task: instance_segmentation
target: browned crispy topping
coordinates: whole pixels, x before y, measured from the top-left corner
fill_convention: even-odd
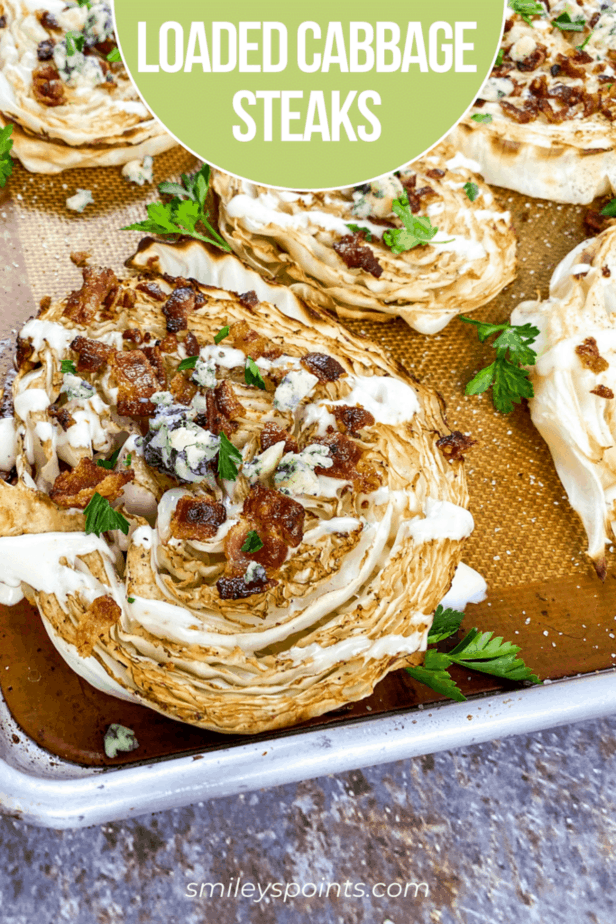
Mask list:
[[[49,416],[57,420],[64,431],[66,431],[75,424],[75,420],[67,409],[64,407],[59,408],[55,405],[51,405],[48,409]]]
[[[259,298],[254,290],[251,290],[239,295],[239,300],[242,305],[247,308],[252,309],[256,307],[259,303]]]
[[[435,192],[432,187],[428,186],[417,188],[417,175],[413,174],[402,178],[402,182],[407,193],[409,204],[413,213],[418,213],[422,207],[421,198],[428,196],[433,196]]]
[[[241,350],[246,355],[256,360],[262,357],[272,360],[282,356],[283,350],[265,337],[250,328],[247,322],[242,320],[234,323],[230,328],[229,334],[229,338],[234,348]]]
[[[187,316],[195,310],[195,293],[191,287],[179,287],[173,291],[166,301],[162,309],[164,315],[167,321],[167,330],[172,333],[187,329]]]
[[[80,290],[75,291],[70,294],[63,316],[79,324],[87,325],[95,318],[101,307],[112,294],[118,290],[118,281],[112,269],[85,266],[82,271],[83,277],[83,284]]]
[[[446,173],[446,171],[439,168],[433,168],[427,171],[426,175],[432,179],[441,179]]]
[[[179,539],[192,539],[203,540],[211,538],[215,535],[220,525],[226,521],[227,516],[225,506],[205,497],[191,497],[187,495],[180,498],[172,517],[170,527],[172,536]]]
[[[157,345],[160,349],[162,353],[173,353],[177,352],[178,346],[178,342],[177,338],[175,334],[167,334],[164,338],[157,343]]]
[[[16,362],[18,369],[22,369],[28,362],[34,351],[34,349],[30,341],[17,337],[16,346]]]
[[[604,371],[609,368],[609,364],[604,358],[600,356],[597,343],[595,338],[591,337],[584,340],[582,344],[578,345],[575,349],[576,354],[578,355],[584,367],[595,373],[599,373]]]
[[[144,293],[154,300],[162,302],[166,300],[168,296],[166,294],[158,285],[158,284],[152,281],[147,281],[137,284],[136,289]]]
[[[338,406],[331,406],[328,408],[337,420],[341,423],[344,428],[345,432],[353,436],[358,436],[361,429],[375,425],[375,420],[372,414],[359,405],[354,406],[340,405]]]
[[[471,449],[478,442],[459,431],[453,431],[452,433],[439,439],[436,444],[446,458],[452,460],[464,460],[464,453]]]
[[[334,243],[333,248],[347,267],[361,269],[378,279],[382,274],[383,269],[373,251],[362,243],[365,239],[365,232],[357,232],[343,237],[339,241]]]
[[[194,333],[189,331],[186,335],[184,341],[184,347],[186,351],[186,356],[194,356],[198,355],[200,351],[200,347],[199,342],[196,337]]]
[[[91,256],[91,253],[86,251],[75,251],[70,253],[70,258],[74,265],[80,268],[86,267],[88,261]]]
[[[249,583],[245,582],[243,577],[226,578],[224,577],[217,580],[217,588],[221,599],[226,600],[234,600],[246,598],[255,594],[262,593],[277,586],[279,582],[271,579],[261,582],[257,580]]]
[[[165,365],[160,347],[156,346],[143,346],[142,351],[154,369],[159,386],[159,390],[165,390],[167,383],[167,375]]]
[[[591,390],[591,394],[594,394],[602,398],[607,399],[614,399],[614,393],[612,389],[607,386],[603,385],[598,385],[597,387]]]
[[[178,371],[172,379],[170,383],[169,390],[173,396],[175,403],[182,404],[186,406],[190,404],[198,389],[195,384],[191,381],[182,373]]]
[[[307,354],[300,361],[302,365],[322,382],[335,381],[346,374],[342,365],[332,357],[326,354],[316,352]]]
[[[519,71],[526,72],[535,70],[543,64],[547,57],[547,49],[545,45],[539,43],[531,54],[516,63],[517,68]]]
[[[81,336],[77,336],[70,344],[71,349],[78,353],[79,356],[77,366],[77,372],[94,372],[98,371],[107,363],[114,352],[113,348],[106,344],[98,341],[91,340]]]
[[[95,492],[110,501],[117,499],[126,484],[134,480],[135,475],[132,469],[122,472],[110,471],[98,466],[89,458],[83,458],[75,468],[70,471],[61,473],[56,479],[52,488],[49,493],[49,497],[60,507],[85,509]]]
[[[208,390],[206,394],[206,414],[196,417],[196,423],[204,427],[217,436],[222,432],[229,437],[238,427],[233,421],[242,415],[244,408],[235,393],[232,386],[228,381],[224,380],[213,389]]]
[[[80,618],[75,634],[75,644],[80,655],[85,656],[91,655],[96,644],[121,617],[121,609],[109,594],[95,598],[86,611]]]
[[[351,439],[342,433],[333,433],[313,440],[314,443],[326,445],[329,449],[333,464],[330,468],[320,467],[315,468],[315,474],[341,479],[353,481],[356,488],[363,492],[366,492],[377,489],[380,483],[380,479],[375,469],[362,459],[363,451],[361,447]]]
[[[49,31],[61,31],[61,27],[57,19],[54,14],[47,10],[36,10],[36,17],[43,27]]]
[[[608,279],[611,275],[611,271],[607,265],[602,266],[602,275]]]
[[[65,101],[65,92],[64,85],[57,69],[54,65],[44,64],[35,69],[32,75],[34,96],[41,103],[49,107],[54,107],[62,105]]]
[[[122,334],[123,339],[131,342],[136,345],[140,345],[144,342],[144,337],[143,333],[139,329],[133,328],[127,328]]]
[[[284,452],[298,453],[299,449],[297,442],[291,436],[286,429],[282,428],[273,422],[268,422],[265,426],[260,435],[260,447],[262,452],[279,442],[285,440]]]
[[[251,490],[244,502],[242,513],[243,517],[254,523],[254,527],[263,541],[265,535],[278,535],[289,547],[297,547],[302,542],[305,513],[303,506],[298,502],[275,490],[257,484],[252,486]],[[258,560],[259,553],[253,553],[253,557]]]
[[[147,348],[122,352],[114,352],[108,361],[119,387],[117,406],[118,413],[123,416],[151,417],[155,415],[156,407],[149,399],[155,393],[166,388],[166,376],[163,369],[163,380],[159,379],[160,369],[146,355],[145,351],[157,348]]]
[[[588,209],[584,217],[584,223],[589,233],[593,236],[599,234],[607,227],[610,222],[609,216],[603,216],[600,211],[593,209]],[[607,270],[607,267],[602,268]]]

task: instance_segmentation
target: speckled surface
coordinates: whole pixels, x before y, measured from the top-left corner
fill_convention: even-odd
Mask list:
[[[616,721],[614,717],[273,789],[79,831],[56,832],[36,828],[0,815],[0,921],[4,924],[176,924],[417,924],[612,924],[616,919],[616,803]],[[234,897],[238,878],[246,894]],[[281,895],[272,897],[275,883],[282,883]],[[208,883],[220,883],[212,899]],[[302,887],[307,897],[291,897]]]

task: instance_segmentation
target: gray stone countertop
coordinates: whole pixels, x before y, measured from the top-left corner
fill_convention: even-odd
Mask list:
[[[0,815],[0,923],[5,924],[253,924],[559,924],[614,924],[616,920],[616,787],[616,721],[614,717],[272,789],[78,831],[51,832]]]

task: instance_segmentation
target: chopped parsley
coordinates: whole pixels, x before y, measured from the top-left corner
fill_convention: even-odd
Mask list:
[[[504,50],[500,49],[495,60],[495,65],[493,66],[500,66],[503,64],[504,54]]]
[[[0,132],[0,188],[4,188],[8,179],[12,175],[13,169],[13,161],[10,152],[13,147],[13,142],[10,137],[13,130],[13,124],[7,124]]]
[[[475,121],[476,123],[485,124],[490,124],[493,120],[492,114],[484,113],[486,114],[480,113],[476,113],[471,116],[471,120]]]
[[[574,21],[571,17],[569,13],[566,11],[559,15],[556,19],[552,20],[552,25],[563,31],[567,31],[580,32],[584,30],[585,26],[585,20],[581,17]]]
[[[400,254],[408,251],[420,245],[426,245],[434,238],[439,229],[433,226],[429,217],[417,216],[412,213],[409,202],[408,195],[405,190],[392,204],[392,210],[405,226],[401,229],[394,229],[388,230],[384,233],[383,240],[390,248],[394,254]]]
[[[496,360],[481,370],[477,374],[466,386],[466,395],[480,394],[493,387],[493,405],[502,413],[511,413],[514,403],[519,403],[523,397],[529,398],[534,396],[533,386],[528,377],[528,372],[520,367],[536,364],[537,353],[530,346],[541,332],[531,325],[512,325],[508,322],[497,324],[484,323],[473,319],[461,316],[459,320],[476,326],[479,340],[483,343],[494,334],[500,334],[491,345],[496,351]]]
[[[583,43],[575,47],[579,50],[584,50],[589,42],[594,33],[595,30],[592,30],[586,38]]]
[[[250,530],[241,548],[241,551],[251,553],[259,551],[265,545],[255,530]]]
[[[117,462],[120,450],[119,447],[112,455],[109,460],[98,459],[96,463],[99,467],[109,470],[113,470]]]
[[[231,249],[209,222],[209,214],[205,208],[209,185],[210,167],[205,163],[193,178],[182,173],[182,184],[165,181],[159,185],[159,193],[173,197],[168,203],[158,202],[147,205],[148,219],[125,227],[123,230],[134,230],[157,234],[163,236],[174,234],[186,235],[218,247],[230,253]],[[208,234],[203,234],[196,229],[199,223]]]
[[[529,16],[544,14],[546,10],[544,5],[536,0],[509,0],[509,6],[514,12],[518,13],[525,22],[529,25],[533,25]]]
[[[129,530],[129,522],[124,516],[112,508],[108,500],[97,493],[95,493],[85,509],[86,525],[85,530],[86,534],[95,534],[99,536],[104,532],[117,529],[121,530],[124,534],[128,534]]]
[[[259,368],[255,361],[251,357],[247,357],[245,369],[245,381],[247,385],[255,386],[262,390],[265,390],[265,384]]]
[[[77,371],[75,364],[72,360],[61,360],[61,372],[65,374],[69,374],[76,375]]]
[[[187,370],[194,369],[199,358],[197,354],[196,356],[191,356],[186,358],[180,362],[177,368],[177,371],[183,371]]]
[[[229,335],[230,329],[228,325],[225,325],[214,337],[214,341],[217,345],[224,339]]]
[[[132,604],[133,603],[135,602],[135,598],[133,597],[128,597],[127,599],[128,603]]]
[[[408,674],[437,692],[461,702],[467,699],[447,671],[453,664],[511,681],[529,681],[535,684],[542,683],[517,655],[521,649],[510,642],[504,642],[502,637],[493,638],[494,632],[483,632],[473,627],[458,645],[445,654],[430,647],[426,653],[423,666],[405,668]],[[449,609],[445,610],[440,606],[436,610],[432,627],[428,636],[428,644],[432,645],[454,635],[459,629],[464,618],[464,613]]]
[[[373,237],[371,231],[367,228],[356,225],[358,224],[347,223],[346,227],[354,233],[359,233],[363,232],[365,234],[365,238],[367,242],[371,242]]]
[[[218,461],[218,474],[224,480],[236,480],[238,475],[238,465],[242,460],[242,454],[231,442],[222,431],[220,434],[220,443]]]
[[[616,198],[610,201],[601,211],[601,215],[609,217],[616,217]]]
[[[465,184],[463,188],[469,200],[473,202],[478,198],[479,192],[479,188],[476,184],[469,181]]]
[[[66,34],[66,53],[69,57],[82,52],[85,45],[85,34],[72,31],[68,31]]]
[[[133,454],[129,453],[123,463],[125,467],[129,467],[131,465],[132,461],[132,455]]]
[[[107,54],[106,59],[108,62],[113,63],[121,62],[122,60],[120,52],[117,46],[112,49],[112,51]]]

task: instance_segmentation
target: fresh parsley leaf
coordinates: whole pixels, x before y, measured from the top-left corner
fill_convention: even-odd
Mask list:
[[[66,42],[66,52],[67,56],[72,56],[79,52],[83,51],[85,43],[85,37],[83,33],[72,31],[68,31],[65,36]]]
[[[13,130],[13,124],[7,124],[0,132],[0,188],[4,188],[8,179],[12,175],[13,169],[13,160],[9,153],[13,147],[13,142],[10,137]]]
[[[499,66],[503,64],[504,54],[504,50],[500,49],[497,55],[494,66]]]
[[[258,534],[255,530],[250,530],[244,543],[241,548],[241,551],[251,553],[259,551],[264,545]]]
[[[429,669],[425,667],[407,667],[406,670],[408,674],[416,680],[424,684],[439,693],[459,702],[463,702],[467,699],[446,670],[442,669],[437,670],[433,669]]]
[[[471,120],[475,121],[477,123],[490,124],[493,120],[492,115],[488,114],[476,113],[471,116]]]
[[[404,226],[402,229],[394,229],[388,230],[384,233],[383,240],[390,248],[394,254],[400,254],[408,251],[420,245],[424,246],[434,238],[439,229],[433,226],[429,217],[417,216],[412,213],[406,191],[393,201],[392,210],[402,222]]]
[[[246,384],[258,387],[259,389],[264,390],[266,386],[259,368],[255,361],[251,357],[247,357],[245,369],[245,380]]]
[[[180,362],[177,368],[177,371],[183,371],[187,370],[194,369],[199,358],[199,355],[194,355],[186,358]]]
[[[616,198],[610,201],[601,211],[601,215],[612,217],[616,217]]]
[[[218,344],[229,335],[230,329],[228,325],[222,328],[214,337],[215,344]]]
[[[538,2],[535,0],[509,0],[509,6],[513,11],[518,13],[526,23],[532,26],[533,25],[530,19],[530,16],[544,14],[546,10],[542,3]]]
[[[113,63],[121,62],[122,60],[120,52],[117,46],[111,50],[112,51],[107,54],[106,59],[108,62]]]
[[[450,609],[443,610],[440,604],[436,610],[434,616],[433,623],[428,635],[428,644],[434,644],[455,634],[459,629],[464,617],[464,613]]]
[[[566,11],[552,21],[552,25],[557,27],[562,31],[576,31],[580,32],[584,30],[585,26],[585,20],[579,17],[576,21],[572,20],[570,14]]]
[[[75,364],[72,360],[61,360],[61,372],[64,374],[70,374],[77,375],[77,370]]]
[[[109,470],[113,470],[117,462],[120,450],[119,447],[112,455],[109,460],[98,459],[96,464],[100,467]]]
[[[130,452],[126,457],[123,463],[126,467],[130,466],[132,462],[132,455]]]
[[[123,230],[136,230],[165,236],[171,234],[183,234],[218,247],[230,253],[231,248],[209,222],[209,214],[205,209],[209,183],[210,167],[205,163],[200,171],[193,177],[182,174],[182,183],[163,182],[159,186],[160,193],[174,196],[169,203],[158,202],[147,205],[148,219],[123,228]],[[202,226],[207,233],[203,233],[197,229],[198,224]]]
[[[220,445],[218,461],[218,473],[221,478],[225,480],[236,480],[238,475],[238,465],[242,460],[242,454],[231,442],[222,431],[220,437]]]
[[[89,10],[91,7],[91,0],[77,0],[78,5],[81,6],[86,6]]]
[[[458,645],[445,656],[453,663],[487,674],[517,681],[527,680],[537,684],[541,682],[537,676],[527,667],[521,659],[515,658],[521,649],[516,645],[510,642],[504,642],[502,637],[493,638],[493,632],[481,632],[477,628],[473,628]]]
[[[465,184],[463,188],[469,200],[473,202],[478,198],[479,192],[479,188],[476,184],[469,181]]]
[[[128,597],[127,599],[128,603],[132,604],[133,603],[135,602],[135,598],[133,597]]]
[[[460,316],[461,320],[476,326],[478,338],[482,343],[495,333],[500,335],[491,343],[497,354],[496,358],[491,364],[479,371],[466,387],[466,395],[473,395],[482,393],[492,386],[494,406],[502,413],[510,413],[515,403],[520,403],[522,398],[531,398],[534,393],[527,370],[520,367],[536,364],[537,353],[530,346],[540,334],[539,330],[530,324],[520,325],[512,325],[508,322],[501,324],[491,324]]]
[[[589,42],[591,38],[594,34],[595,30],[592,30],[586,38],[583,43],[575,47],[579,50],[584,50]]]
[[[365,234],[365,238],[367,242],[371,242],[373,237],[371,231],[367,228],[356,225],[358,224],[347,223],[346,226],[354,233],[358,233],[362,232]]]
[[[121,530],[124,534],[128,534],[129,530],[129,522],[124,516],[112,508],[108,500],[104,498],[96,492],[85,509],[86,524],[85,533],[89,534],[93,533],[99,536],[104,532],[111,530],[117,529]]]

